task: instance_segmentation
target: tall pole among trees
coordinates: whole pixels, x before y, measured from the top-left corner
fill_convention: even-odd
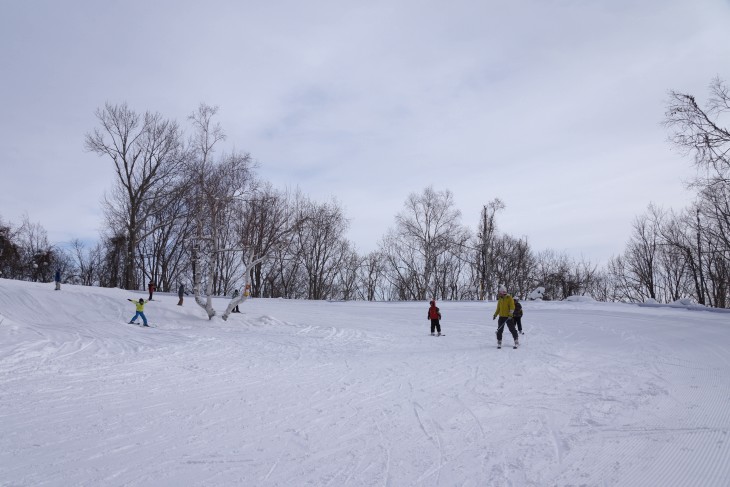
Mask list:
[[[699,281],[700,281],[698,301],[699,304],[705,304],[705,292],[706,286],[705,286],[703,270],[702,259],[701,230],[700,215],[700,211],[699,206],[696,210],[697,226],[697,231],[696,235],[697,241],[697,255],[698,259]]]

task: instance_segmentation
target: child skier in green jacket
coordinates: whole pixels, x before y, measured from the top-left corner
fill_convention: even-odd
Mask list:
[[[139,315],[143,321],[143,326],[149,326],[146,317],[144,313],[144,305],[150,301],[146,301],[141,297],[137,302],[132,299],[128,299],[128,301],[133,302],[136,307],[136,313],[129,323],[132,324],[136,324],[135,321]]]

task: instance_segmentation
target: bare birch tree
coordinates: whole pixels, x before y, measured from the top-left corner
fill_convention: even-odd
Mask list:
[[[249,154],[230,153],[216,160],[214,156],[216,145],[226,139],[220,124],[212,122],[218,108],[201,104],[196,112],[189,117],[196,131],[190,146],[193,152],[192,161],[188,169],[191,190],[188,196],[188,204],[193,216],[193,227],[190,242],[193,270],[193,290],[196,303],[203,308],[210,320],[217,314],[212,304],[215,287],[217,265],[223,253],[241,251],[237,248],[227,248],[224,236],[227,232],[226,227],[230,222],[229,217],[236,202],[252,191],[254,182],[253,172],[254,164]]]

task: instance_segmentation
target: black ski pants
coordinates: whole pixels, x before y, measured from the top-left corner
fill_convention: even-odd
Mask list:
[[[439,319],[432,319],[431,322],[431,333],[434,333],[435,329],[438,333],[442,333],[441,332],[440,322]]]
[[[522,328],[521,317],[514,317],[516,327],[519,332],[522,332]]]
[[[512,318],[504,317],[500,316],[498,319],[497,340],[502,342],[503,331],[505,323],[506,323],[512,336],[516,340],[518,340],[518,335],[516,330],[514,321]]]

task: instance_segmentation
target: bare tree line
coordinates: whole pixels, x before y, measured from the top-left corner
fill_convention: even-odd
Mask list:
[[[691,208],[667,210],[650,205],[645,213],[636,217],[625,250],[602,267],[552,250],[534,251],[526,238],[500,233],[497,218],[506,205],[497,197],[483,205],[477,230],[463,225],[451,191],[431,187],[409,195],[375,251],[362,256],[345,236],[350,224],[338,201],[315,202],[298,191],[279,191],[257,177],[256,164],[249,154],[219,150],[226,133],[215,120],[218,108],[201,105],[189,118],[190,136],[175,122],[153,113],[138,114],[125,105],[107,105],[97,112],[99,127],[87,135],[85,148],[112,162],[116,178],[104,201],[106,225],[98,243],[91,248],[76,240],[64,251],[48,243],[44,229],[26,218],[18,228],[0,221],[0,271],[5,278],[48,281],[58,267],[69,281],[82,284],[140,289],[153,280],[161,291],[174,291],[183,283],[211,318],[216,314],[210,298],[247,290],[222,313],[225,320],[234,306],[247,297],[270,297],[341,300],[478,300],[491,298],[502,282],[517,296],[525,296],[536,287],[545,287],[544,299],[564,299],[572,295],[588,294],[599,300],[635,302],[653,300],[666,303],[686,298],[714,307],[729,307],[730,257],[730,133],[721,123],[730,110],[730,98],[723,82],[715,80],[707,105],[702,109],[691,95],[671,92],[665,120],[673,145],[691,155],[699,174],[691,184],[698,196]]]

